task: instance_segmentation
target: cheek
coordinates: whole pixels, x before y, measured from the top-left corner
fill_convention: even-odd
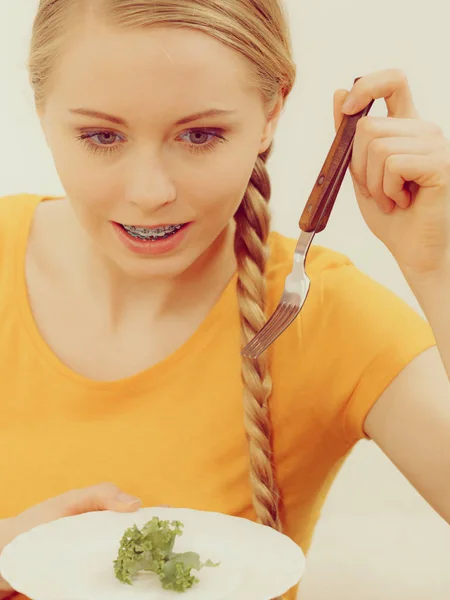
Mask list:
[[[239,207],[248,185],[258,153],[253,151],[245,155],[234,155],[230,157],[217,157],[214,163],[203,169],[203,176],[195,178],[196,183],[191,187],[192,193],[188,195],[194,199],[196,212],[216,221],[226,222],[232,218]]]
[[[62,185],[76,212],[80,215],[85,212],[83,220],[88,219],[88,212],[92,217],[96,212],[100,213],[110,206],[114,190],[117,194],[117,186],[111,171],[102,164],[102,158],[91,154],[83,148],[77,147],[82,143],[69,139],[57,138],[52,140],[51,149],[56,169]]]

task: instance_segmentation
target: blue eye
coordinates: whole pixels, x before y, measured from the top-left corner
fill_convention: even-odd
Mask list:
[[[184,132],[179,137],[187,147],[190,152],[197,153],[206,152],[213,149],[216,145],[227,141],[224,135],[224,129],[217,129],[198,128]],[[85,144],[87,149],[95,153],[111,154],[120,151],[121,147],[125,141],[121,135],[112,131],[104,130],[98,130],[83,133],[76,138]]]
[[[95,131],[91,132],[86,132],[77,137],[77,139],[83,142],[87,147],[87,148],[95,153],[97,152],[108,153],[110,154],[120,150],[120,147],[124,140],[117,133],[110,131]],[[119,143],[114,143],[119,139]]]
[[[212,133],[207,132],[203,131],[190,131],[183,135],[188,136],[190,142],[195,145],[202,145],[210,141],[215,137]]]
[[[186,144],[191,152],[205,152],[214,148],[219,143],[227,142],[223,135],[225,130],[219,129],[196,128],[196,129],[190,130],[180,135],[179,138],[187,138]]]
[[[103,132],[92,135],[90,139],[96,140],[95,139],[97,138],[99,145],[106,145],[108,146],[112,144],[116,140],[113,138],[117,138],[120,137],[116,134],[111,132]]]

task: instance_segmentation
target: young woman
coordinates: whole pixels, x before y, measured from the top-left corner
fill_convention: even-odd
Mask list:
[[[0,378],[2,382],[0,456],[0,547],[34,525],[92,509],[135,510],[141,505],[165,504],[218,511],[254,519],[287,532],[306,552],[326,494],[346,455],[360,438],[371,437],[440,514],[450,522],[450,317],[450,148],[438,126],[419,119],[405,75],[393,69],[366,75],[350,90],[335,93],[334,115],[337,128],[343,113],[357,113],[375,97],[387,100],[387,118],[364,117],[357,127],[351,169],[357,201],[369,228],[390,249],[427,317],[428,324],[398,298],[357,270],[346,257],[318,246],[311,249],[307,267],[312,282],[310,296],[298,319],[259,360],[241,359],[240,349],[260,328],[277,303],[291,267],[295,242],[270,231],[270,185],[265,165],[282,108],[294,84],[295,69],[291,56],[288,29],[278,0],[41,0],[34,26],[29,67],[38,115],[67,197],[60,199],[21,195],[0,200]],[[3,582],[2,597],[16,594]]]

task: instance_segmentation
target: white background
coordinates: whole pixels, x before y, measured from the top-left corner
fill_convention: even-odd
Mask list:
[[[424,119],[438,122],[450,138],[450,38],[449,34],[450,4],[448,0],[287,0],[298,71],[298,81],[282,120],[270,169],[274,188],[273,207],[276,229],[296,237],[298,219],[333,138],[332,96],[335,88],[350,87],[354,78],[375,70],[394,67],[403,69],[408,76],[418,109]],[[373,444],[362,442],[351,456],[333,488],[318,529],[301,595],[304,600],[423,600],[442,600],[450,598],[450,529],[433,512]],[[25,65],[31,24],[37,4],[36,0],[0,0],[0,195],[24,192],[59,195],[62,190],[34,113]],[[346,178],[327,231],[317,238],[317,242],[345,253],[362,269],[394,291],[417,308],[415,300],[386,249],[371,235],[358,212],[350,179]],[[378,100],[371,114],[385,115],[384,104]]]

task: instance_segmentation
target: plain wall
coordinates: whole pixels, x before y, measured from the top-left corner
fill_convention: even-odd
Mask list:
[[[332,105],[333,91],[341,87],[349,88],[355,77],[383,68],[402,68],[408,76],[418,109],[424,119],[437,122],[450,138],[450,80],[448,66],[450,55],[450,0],[308,0],[289,0],[287,4],[291,21],[295,55],[298,67],[298,80],[281,121],[274,154],[269,166],[274,188],[273,201],[274,227],[284,233],[296,237],[298,219],[334,136]],[[305,600],[429,598],[439,600],[450,597],[450,576],[445,561],[450,555],[450,539],[447,526],[441,521],[373,444],[363,442],[354,451],[332,490],[312,549],[308,573],[301,593]],[[31,22],[37,5],[36,0],[0,0],[0,132],[0,194],[27,192],[59,195],[63,193],[35,115],[25,67]],[[327,230],[315,241],[347,254],[360,268],[395,292],[417,309],[417,304],[390,254],[368,230],[359,213],[350,179],[347,175]],[[378,100],[371,114],[386,115],[384,103]]]

